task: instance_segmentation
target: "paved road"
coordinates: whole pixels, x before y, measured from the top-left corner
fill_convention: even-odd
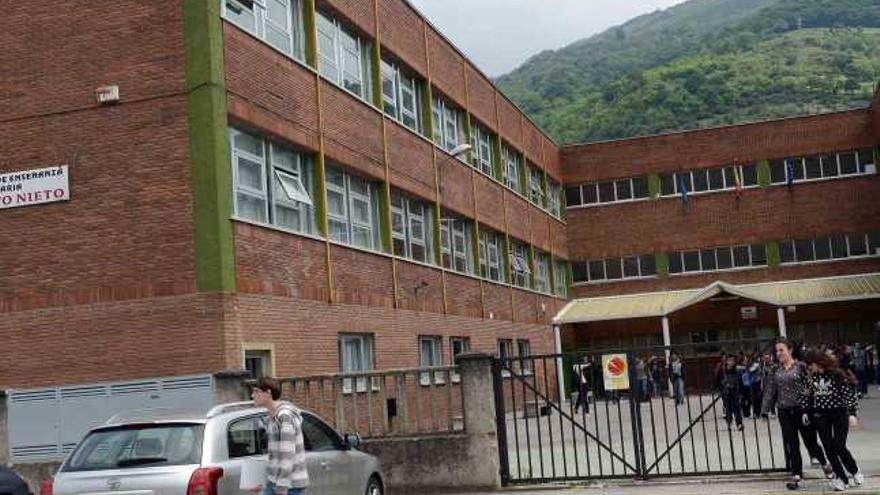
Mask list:
[[[636,463],[632,440],[631,404],[623,399],[618,410],[617,404],[599,402],[590,416],[576,415],[573,423],[564,417],[571,412],[568,405],[563,404],[563,414],[554,409],[549,416],[526,418],[508,416],[507,427],[511,472],[514,479],[553,478],[565,475],[572,477],[615,476],[621,479],[587,489],[587,493],[655,493],[698,493],[706,495],[706,479],[690,479],[684,484],[631,484],[631,474]],[[646,444],[645,461],[654,473],[673,474],[740,469],[784,469],[778,421],[746,420],[744,432],[730,431],[722,417],[722,406],[709,395],[689,397],[689,403],[677,407],[669,400],[642,403],[642,426]],[[861,402],[861,427],[851,433],[849,445],[865,472],[880,474],[880,390],[874,387],[871,396]],[[780,481],[768,481],[766,475],[743,485],[738,478],[713,478],[712,495],[732,493],[772,493],[780,488]],[[818,478],[811,483],[811,490],[820,490],[827,485],[818,479],[819,470],[811,467],[806,475]],[[880,482],[872,480],[856,493],[880,493]],[[575,492],[581,488],[564,487]]]

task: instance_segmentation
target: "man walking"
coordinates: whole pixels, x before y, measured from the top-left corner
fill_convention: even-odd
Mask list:
[[[280,382],[270,377],[262,377],[252,389],[251,396],[256,406],[266,408],[269,414],[268,432],[268,452],[267,481],[263,489],[262,495],[303,495],[309,482],[302,429],[302,417],[300,411],[289,402],[280,400],[281,390]]]

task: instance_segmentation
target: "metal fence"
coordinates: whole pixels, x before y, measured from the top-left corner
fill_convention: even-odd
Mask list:
[[[283,397],[320,416],[340,432],[358,432],[365,438],[429,435],[464,431],[463,406],[458,369],[455,365],[438,367],[389,370],[360,373],[332,374],[285,378],[281,379]]]

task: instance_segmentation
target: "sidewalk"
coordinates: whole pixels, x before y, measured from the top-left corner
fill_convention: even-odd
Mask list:
[[[749,476],[690,478],[669,480],[631,481],[577,484],[561,484],[534,486],[515,486],[498,492],[472,493],[468,495],[574,495],[578,494],[591,495],[651,495],[655,494],[694,495],[763,495],[835,493],[854,494],[880,494],[880,471],[866,474],[865,484],[860,487],[853,487],[844,492],[835,492],[831,491],[826,480],[814,476],[808,477],[805,490],[794,492],[785,489],[784,482],[787,478],[783,476]]]

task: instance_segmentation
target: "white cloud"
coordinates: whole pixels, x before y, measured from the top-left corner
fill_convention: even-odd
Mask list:
[[[634,17],[683,2],[685,0],[410,0],[427,18],[487,74],[494,77],[511,71],[531,56],[546,49],[555,49],[623,23]]]

